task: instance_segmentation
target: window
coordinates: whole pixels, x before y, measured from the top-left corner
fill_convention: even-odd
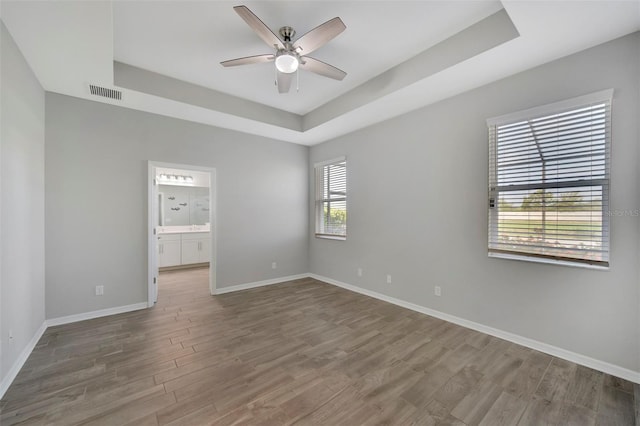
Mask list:
[[[590,264],[605,267],[609,266],[609,188],[611,133],[611,107],[612,89],[563,102],[488,120],[489,134],[489,232],[488,248],[490,256],[534,259],[573,264]]]
[[[315,165],[316,183],[316,236],[320,237],[342,239],[346,239],[347,213],[346,158],[341,158],[320,164]]]

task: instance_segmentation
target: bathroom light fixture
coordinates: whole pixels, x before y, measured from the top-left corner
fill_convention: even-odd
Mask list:
[[[171,184],[191,185],[194,183],[194,179],[191,175],[186,175],[168,174],[162,173],[156,176],[158,183]]]

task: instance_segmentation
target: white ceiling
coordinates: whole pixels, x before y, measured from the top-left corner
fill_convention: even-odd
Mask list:
[[[220,61],[271,51],[232,9],[238,1],[1,1],[0,5],[0,16],[28,61],[45,90],[175,117],[303,144],[314,144],[392,117],[535,66],[633,32],[640,30],[640,1],[488,1],[252,1],[244,3],[275,32],[283,25],[293,26],[299,36],[329,19],[339,15],[348,28],[343,33],[311,55],[346,71],[348,76],[341,83],[306,72],[300,72],[300,90],[280,95],[273,84],[273,63],[230,68],[219,66]],[[429,63],[428,53],[435,53],[452,37],[472,36],[468,28],[503,9],[517,31],[515,38],[477,50],[430,72],[419,72],[411,79],[392,81],[407,74],[412,58],[422,55],[421,64]],[[209,97],[210,102],[196,102],[129,85],[123,88],[123,101],[112,101],[90,95],[87,89],[88,82],[115,88],[113,60],[202,87],[203,98]],[[378,89],[382,81],[387,89],[367,97]],[[243,113],[242,104],[251,114]],[[225,107],[234,103],[241,107]]]
[[[244,2],[247,6],[277,34],[279,28],[286,25],[294,27],[297,37],[335,16],[339,16],[347,26],[347,30],[311,55],[346,71],[348,75],[342,83],[307,72],[300,72],[300,91],[291,90],[289,94],[279,94],[274,86],[273,63],[268,63],[224,69],[219,62],[229,59],[273,52],[247,25],[233,10],[238,1],[200,2],[116,2],[113,7],[114,29],[114,54],[115,60],[298,114],[305,114],[341,94],[355,87],[500,9],[500,2],[495,1],[406,2],[304,2],[300,1],[280,2]]]

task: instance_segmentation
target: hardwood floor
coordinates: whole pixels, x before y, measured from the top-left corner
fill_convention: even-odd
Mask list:
[[[310,279],[306,279],[213,297],[208,294],[206,269],[162,273],[159,298],[155,308],[49,328],[2,400],[1,424],[94,425],[220,425],[245,424],[358,425],[362,424],[417,425],[635,425],[634,384],[506,341]]]

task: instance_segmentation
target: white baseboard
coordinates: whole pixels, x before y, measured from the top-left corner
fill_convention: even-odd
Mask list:
[[[6,375],[0,383],[0,399],[2,398],[17,375],[32,352],[39,340],[47,329],[46,321],[44,321],[18,357]]]
[[[495,328],[408,302],[376,292],[345,283],[326,277],[309,273],[309,277],[358,293],[362,294],[431,316],[471,329],[487,334],[566,360],[621,378],[640,384],[640,372],[635,371],[551,345]]]
[[[306,273],[215,289],[217,295],[276,284],[309,277],[358,293],[362,294],[418,312],[428,315],[471,329],[484,333],[527,347],[618,377],[640,384],[640,372],[631,370],[551,345],[488,326],[408,302],[373,291],[365,289],[316,274]],[[0,383],[0,398],[2,398],[48,327],[65,324],[148,308],[146,302],[45,320],[24,349],[7,374]]]
[[[105,309],[72,315],[45,320],[47,327],[48,327],[66,324],[91,319],[117,314],[124,313],[147,308],[148,306],[147,302],[140,303]]]
[[[271,279],[248,283],[231,286],[227,287],[217,288],[214,294],[217,295],[244,290],[260,287],[276,284],[299,279],[306,278],[310,277],[311,275],[307,273],[301,274],[282,277]]]
[[[2,398],[32,352],[38,342],[48,327],[60,325],[101,317],[143,309],[147,309],[147,302],[112,308],[78,314],[46,320],[42,324],[22,352],[7,374],[0,383],[0,398]]]
[[[149,308],[147,301],[140,303],[94,311],[77,314],[45,320],[23,351],[7,374],[0,382],[0,398],[2,398],[33,350],[39,340],[48,327],[56,326],[122,313]],[[280,283],[310,277],[307,273],[266,280],[217,289],[215,294],[222,294]]]

